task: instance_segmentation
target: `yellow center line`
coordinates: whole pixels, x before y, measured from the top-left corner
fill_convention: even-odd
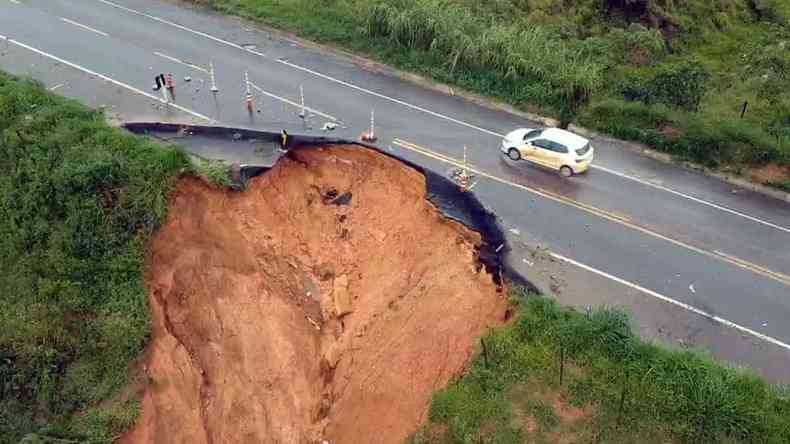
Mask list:
[[[626,218],[588,204],[582,203],[547,190],[519,184],[483,171],[470,167],[469,171],[493,181],[526,191],[553,201],[565,204],[648,235],[665,241],[705,256],[719,260],[737,267],[774,280],[790,287],[790,276],[766,268],[739,258],[716,251],[709,251],[669,237],[635,224]],[[434,159],[460,167],[464,166],[461,161],[416,144],[395,137],[393,144]]]
[[[498,177],[467,165],[469,171],[473,172],[480,176],[511,186],[522,189],[549,199],[570,205],[585,211],[593,213],[602,217],[620,222],[630,222],[629,218],[621,215],[594,207],[584,203],[573,200],[559,194],[540,188],[526,186]],[[458,167],[463,167],[463,163],[459,160],[409,142],[396,138],[393,142],[394,144],[444,162],[452,164]]]

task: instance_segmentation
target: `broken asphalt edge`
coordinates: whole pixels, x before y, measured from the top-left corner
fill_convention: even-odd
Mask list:
[[[514,106],[491,97],[475,93],[460,87],[454,87],[418,74],[401,70],[388,65],[348,51],[333,45],[310,41],[288,32],[263,24],[238,17],[233,17],[253,29],[257,28],[303,47],[312,49],[352,63],[362,69],[377,74],[399,79],[419,86],[423,88],[458,98],[490,110],[503,112],[535,122],[547,127],[555,127],[559,125],[559,120],[518,109]],[[641,143],[623,140],[579,126],[571,124],[568,129],[590,139],[595,138],[617,144],[615,148],[628,150],[660,162],[678,166],[688,171],[692,171],[744,189],[790,203],[790,193],[777,188],[757,183],[742,176],[712,169],[651,148]]]
[[[532,293],[541,295],[548,294],[542,286],[525,277],[511,266],[508,253],[512,250],[495,213],[487,207],[471,192],[462,192],[456,183],[439,173],[425,168],[373,144],[341,138],[295,134],[288,134],[289,149],[307,146],[319,147],[329,145],[352,145],[374,150],[379,153],[396,160],[421,173],[426,178],[426,198],[441,212],[443,216],[479,233],[483,242],[479,251],[480,262],[492,276],[495,283],[499,283],[500,274],[511,283],[523,286]],[[121,126],[134,134],[147,134],[151,132],[177,133],[184,132],[191,134],[226,138],[231,137],[240,141],[254,139],[262,142],[279,144],[281,134],[276,132],[230,127],[154,122],[129,122]],[[250,179],[271,169],[277,161],[275,160],[268,164],[238,165],[239,180],[246,184]]]

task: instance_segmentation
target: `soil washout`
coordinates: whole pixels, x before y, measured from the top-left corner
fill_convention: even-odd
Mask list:
[[[433,391],[461,372],[474,351],[477,339],[487,328],[503,322],[507,302],[476,258],[480,235],[444,217],[426,199],[425,176],[396,160],[370,149],[351,146],[294,149],[266,173],[251,180],[247,192],[219,190],[194,177],[181,179],[171,199],[168,221],[153,238],[147,275],[152,315],[152,335],[145,366],[147,381],[139,423],[120,440],[127,443],[314,443],[399,443],[415,431],[424,420]]]

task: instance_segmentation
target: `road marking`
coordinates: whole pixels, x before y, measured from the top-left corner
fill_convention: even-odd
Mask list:
[[[107,0],[97,0],[105,4],[130,13],[145,17],[152,20],[189,32],[228,46],[250,53],[257,55],[261,57],[265,57],[265,54],[259,52],[211,35],[189,28],[185,26],[138,11],[112,2]]]
[[[70,24],[106,37],[110,36],[108,34],[104,32],[83,24],[77,22],[64,17],[59,17],[61,21],[63,21]]]
[[[209,70],[200,66],[192,64],[171,56],[169,56],[160,52],[155,52],[153,54],[166,59],[183,65],[205,73],[209,73]]]
[[[496,176],[473,167],[467,166],[470,171],[478,175],[503,184],[518,188],[551,200],[568,205],[595,215],[620,223],[626,224],[630,223],[630,219],[626,217],[580,202],[541,188],[531,187],[516,183]],[[425,156],[462,168],[464,163],[459,160],[409,142],[397,138],[393,140],[393,144],[419,153]]]
[[[786,350],[790,350],[790,345],[779,340],[728,320],[712,314],[680,301],[671,298],[612,275],[556,253],[549,252],[550,256],[562,261],[576,266],[590,272],[606,278],[643,293],[696,314],[725,326],[753,336],[782,348]]]
[[[428,114],[475,130],[499,137],[504,137],[503,135],[463,121],[403,101],[344,81],[312,70],[307,68],[279,58],[277,62],[285,65],[308,73],[321,78],[376,97]]]
[[[373,91],[310,69],[282,59],[276,61],[290,67],[347,87],[430,115],[442,119],[500,138],[504,137],[504,135],[416,105]],[[648,182],[637,177],[596,165],[591,166],[608,173],[652,187],[692,201],[701,204],[720,210],[775,229],[790,233],[790,229],[728,208],[666,187]],[[258,52],[200,31],[148,14],[114,3],[108,0],[97,0],[113,7],[189,32],[228,46],[266,58],[264,54]]]
[[[360,87],[287,61],[283,60],[278,60],[278,62],[294,68],[359,91],[408,107],[457,124],[491,135],[503,138],[504,135],[427,109]],[[790,233],[790,228],[785,227],[757,218],[712,202],[707,201],[672,189],[664,186],[648,182],[636,177],[604,167],[596,165],[592,165],[592,167],[616,176],[637,182],[707,206],[747,219],[784,232]]]
[[[54,91],[63,86],[65,85],[61,83],[62,84],[59,84],[55,85],[50,88],[49,87],[49,91]]]
[[[423,148],[418,145],[410,143],[398,138],[393,139],[393,143],[399,146],[407,145],[409,149],[420,152],[422,154],[442,161],[446,163],[454,164],[460,161],[444,154],[435,151],[424,149],[428,151],[423,152]],[[473,164],[467,162],[467,168],[471,169],[476,168]],[[463,162],[460,163],[463,165]]]
[[[4,36],[0,36],[3,40],[33,52],[42,56],[46,57],[90,75],[94,76],[135,93],[146,97],[150,99],[167,105],[198,118],[205,120],[211,123],[215,122],[213,119],[196,112],[177,104],[167,102],[163,99],[143,91],[127,84],[88,69],[77,64],[66,60],[13,39],[8,38]]]
[[[544,189],[523,185],[474,168],[468,168],[471,172],[494,181],[520,189],[556,202],[562,203],[600,217],[650,236],[708,257],[713,258],[777,281],[790,287],[790,276],[777,272],[739,258],[714,251],[709,251],[666,236],[633,223],[626,218],[591,205],[585,204]],[[424,147],[395,138],[393,144],[441,161],[452,164],[458,167],[462,167],[462,162]]]
[[[667,187],[644,180],[634,176],[629,175],[598,165],[590,165],[593,168],[624,178],[673,194],[695,202],[701,204],[735,215],[739,216],[748,220],[785,232],[790,233],[790,228],[778,225],[749,215],[723,206],[718,204],[701,199],[672,189]]]
[[[262,94],[301,109],[302,105],[299,103],[292,101],[288,99],[274,94],[264,90],[256,85],[250,81],[250,86]],[[304,109],[314,114],[318,115],[336,122],[340,121],[335,117],[309,107],[305,106]]]

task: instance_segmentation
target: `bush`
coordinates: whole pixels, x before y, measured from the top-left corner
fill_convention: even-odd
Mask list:
[[[650,92],[649,100],[677,107],[689,111],[696,111],[707,90],[707,83],[710,77],[702,65],[696,62],[683,62],[676,64],[670,64],[659,67],[657,72],[647,85]]]
[[[790,161],[790,149],[781,147],[782,140],[772,136],[765,130],[748,121],[719,120],[703,119],[699,115],[680,112],[672,112],[663,105],[649,105],[639,102],[626,102],[619,100],[610,99],[595,103],[581,116],[581,123],[614,136],[637,141],[648,145],[653,148],[668,152],[708,166],[716,166],[730,164],[759,164],[767,162],[785,163]]]
[[[108,439],[127,425],[136,410],[110,400],[126,384],[128,364],[140,354],[148,333],[147,297],[142,275],[146,240],[166,215],[168,192],[176,174],[188,164],[184,154],[174,149],[165,149],[106,125],[102,114],[50,94],[38,85],[0,73],[0,288],[0,437],[1,442],[15,442],[30,433],[73,439]]]
[[[517,429],[511,402],[527,406],[535,418],[550,428],[557,420],[550,405],[543,404],[529,391],[513,392],[514,387],[527,384],[559,391],[562,399],[575,405],[591,405],[596,417],[587,424],[591,436],[607,436],[607,442],[709,442],[782,443],[790,441],[790,399],[781,387],[772,386],[751,372],[722,366],[707,356],[687,351],[669,350],[644,341],[632,333],[628,317],[620,310],[608,308],[595,310],[586,315],[561,307],[548,298],[528,296],[513,325],[496,329],[485,338],[488,351],[488,366],[479,355],[461,380],[436,394],[430,409],[429,422],[447,426],[444,442],[478,442],[481,436],[490,437],[486,442],[525,442],[524,430]],[[577,370],[565,374],[566,382],[559,388],[557,381],[560,355]],[[672,439],[660,439],[660,432],[670,432]],[[617,440],[624,433],[632,433],[631,439]],[[624,388],[626,394],[622,411],[619,406]],[[579,427],[574,424],[573,437],[579,438]],[[423,442],[434,442],[423,435]]]
[[[606,35],[605,40],[607,44],[608,53],[611,54],[613,64],[628,63],[640,65],[648,64],[652,64],[666,54],[666,45],[660,33],[656,30],[630,32],[619,28],[615,28]]]
[[[387,39],[391,44],[409,51],[426,52],[443,61],[451,76],[463,77],[465,73],[495,75],[520,92],[512,92],[552,107],[567,116],[573,116],[598,89],[602,81],[602,66],[576,47],[558,38],[555,34],[540,27],[509,25],[494,25],[471,14],[468,10],[440,0],[400,0],[393,2],[376,2],[366,9],[365,33],[368,37]]]

